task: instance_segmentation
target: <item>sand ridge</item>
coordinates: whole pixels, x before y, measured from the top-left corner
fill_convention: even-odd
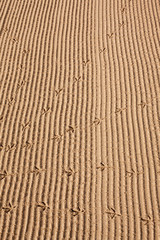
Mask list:
[[[49,0],[33,1],[5,0],[0,2],[0,181],[0,240],[33,239],[59,240],[64,239],[105,239],[160,239],[160,183],[160,91],[159,82],[160,28],[159,24],[160,8],[159,1],[113,0]]]

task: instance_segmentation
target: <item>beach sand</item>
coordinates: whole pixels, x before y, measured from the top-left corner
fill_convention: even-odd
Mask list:
[[[160,60],[160,4],[158,0],[123,0],[117,1],[111,0],[5,0],[0,2],[0,240],[84,240],[156,240],[160,239]]]

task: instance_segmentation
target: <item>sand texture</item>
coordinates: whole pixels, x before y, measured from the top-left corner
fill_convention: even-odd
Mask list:
[[[160,240],[160,235],[160,4],[159,0],[0,0],[0,240]]]

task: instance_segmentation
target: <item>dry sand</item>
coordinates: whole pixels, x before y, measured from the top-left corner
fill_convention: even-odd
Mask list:
[[[160,239],[160,220],[159,216],[160,204],[160,65],[159,57],[160,53],[160,5],[159,0],[34,0],[0,0],[0,7],[0,240],[38,240],[77,240],[110,240],[117,239],[156,240]]]

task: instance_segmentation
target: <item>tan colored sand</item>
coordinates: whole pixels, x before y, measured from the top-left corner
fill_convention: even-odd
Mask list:
[[[57,240],[91,240],[133,240],[160,240],[160,220],[159,216],[160,204],[160,64],[159,58],[160,52],[160,27],[159,23],[160,5],[158,0],[119,0],[21,0],[0,0],[0,7],[0,240]]]

